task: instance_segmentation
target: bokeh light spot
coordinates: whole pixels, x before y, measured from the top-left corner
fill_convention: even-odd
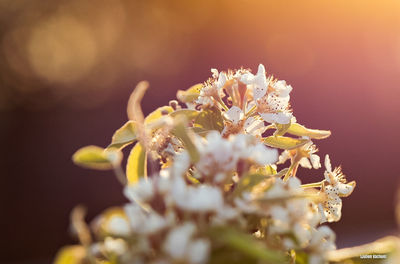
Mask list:
[[[97,58],[97,48],[96,43],[90,29],[85,24],[70,16],[60,16],[48,19],[39,23],[33,28],[29,42],[28,47],[29,60],[34,71],[41,77],[51,82],[62,83],[70,83],[78,80],[85,76],[91,69],[95,63]]]

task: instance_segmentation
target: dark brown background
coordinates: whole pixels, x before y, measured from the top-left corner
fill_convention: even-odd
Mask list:
[[[145,79],[152,85],[142,104],[146,113],[174,98],[177,89],[184,89],[209,77],[211,66],[219,69],[236,68],[242,66],[254,69],[262,62],[269,72],[293,85],[292,103],[297,121],[312,128],[331,129],[334,134],[328,139],[318,142],[321,156],[330,153],[333,165],[342,164],[348,179],[357,181],[357,188],[351,197],[344,199],[343,216],[341,222],[331,225],[338,235],[337,243],[341,247],[370,241],[395,230],[393,195],[398,187],[399,145],[400,25],[400,5],[398,1],[175,1],[165,3],[161,1],[22,1],[2,0],[0,4],[0,43],[1,193],[1,260],[8,262],[15,261],[36,263],[49,262],[58,248],[73,241],[68,234],[69,211],[79,202],[89,207],[89,219],[108,206],[124,203],[119,184],[110,173],[86,170],[73,166],[70,157],[78,147],[90,144],[107,146],[113,131],[126,121],[125,107],[129,94],[138,81]],[[322,171],[302,171],[303,182],[321,179]]]

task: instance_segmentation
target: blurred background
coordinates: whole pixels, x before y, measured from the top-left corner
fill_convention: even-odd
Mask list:
[[[333,136],[317,143],[321,156],[330,153],[333,165],[342,164],[348,179],[358,181],[353,196],[344,199],[342,221],[331,225],[338,235],[337,241],[339,248],[372,241],[381,236],[395,232],[394,195],[399,183],[400,47],[400,1],[365,1],[184,1],[72,0],[64,1],[0,0],[0,51],[1,193],[1,260],[10,263],[50,263],[58,247],[74,242],[68,231],[70,210],[79,203],[88,206],[90,219],[107,207],[125,203],[120,186],[111,173],[81,169],[71,163],[71,154],[80,147],[91,144],[106,146],[115,130],[127,120],[125,109],[128,97],[138,81],[147,79],[152,86],[142,102],[145,114],[175,98],[177,89],[185,89],[208,78],[212,67],[220,70],[242,66],[256,70],[259,63],[263,63],[269,72],[293,85],[292,102],[295,115],[299,122],[311,128],[332,129]],[[319,180],[324,171],[303,171],[303,182]]]

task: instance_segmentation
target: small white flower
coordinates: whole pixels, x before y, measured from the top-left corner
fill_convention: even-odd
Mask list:
[[[248,134],[250,134],[254,136],[261,136],[266,131],[266,127],[263,120],[257,119],[254,117],[250,117],[246,119],[244,126],[244,131]]]
[[[341,172],[341,167],[337,167],[332,171],[331,161],[330,163],[329,155],[326,155],[325,160],[325,164],[326,170],[324,173],[325,178],[328,183],[332,186],[331,191],[338,195],[342,197],[346,197],[350,195],[353,191],[355,186],[355,182],[346,183],[345,175]]]
[[[223,88],[227,80],[227,77],[225,72],[221,72],[219,75],[218,80],[216,83],[216,85],[218,89],[219,90]]]
[[[198,140],[197,143],[197,147],[200,153],[200,159],[196,165],[197,169],[203,174],[208,176],[217,174],[219,172],[228,172],[233,171],[235,167],[237,162],[237,155],[232,150],[232,144],[227,140],[222,138],[220,134],[216,131],[213,131],[208,134],[206,138],[206,142]]]
[[[164,228],[167,224],[165,219],[157,213],[153,211],[147,212],[142,209],[139,205],[133,203],[124,206],[125,212],[128,217],[131,226],[133,231],[137,233],[144,234],[150,234],[155,233]]]
[[[237,218],[239,215],[239,213],[237,209],[227,205],[225,206],[224,206],[217,211],[217,214],[214,219],[213,218],[214,223],[223,224],[227,221]]]
[[[272,86],[274,91],[273,92],[276,96],[283,97],[288,97],[293,88],[289,85],[287,85],[285,80],[277,80]]]
[[[244,156],[244,157],[249,159],[260,165],[267,165],[272,164],[276,162],[278,158],[278,153],[277,149],[270,148],[260,143],[253,146],[248,146],[250,147],[246,148],[247,152]]]
[[[257,99],[262,97],[267,93],[268,87],[268,81],[266,77],[266,73],[264,65],[260,64],[259,64],[257,73],[258,74],[254,75],[249,72],[242,75],[240,81],[248,85],[251,85],[253,93],[253,96],[254,100],[258,100]]]
[[[206,263],[208,259],[210,250],[210,243],[208,240],[204,239],[197,239],[193,241],[188,245],[188,250],[187,254],[189,259],[190,264],[199,264]]]
[[[331,163],[328,155],[326,155],[325,160],[325,164],[326,170],[324,174],[327,184],[324,184],[322,190],[326,195],[326,200],[321,204],[317,205],[321,215],[321,223],[328,222],[334,222],[339,221],[341,217],[342,201],[340,197],[347,197],[353,192],[355,185],[354,181],[347,183],[344,175],[342,172],[340,167],[337,167],[332,171]]]
[[[292,88],[282,88],[283,84],[281,80],[272,85],[272,90],[271,92],[256,100],[258,111],[261,117],[267,122],[272,123],[287,124],[292,120],[293,116],[290,110],[289,102],[290,98],[289,94]]]
[[[265,121],[269,123],[288,124],[289,124],[290,121],[292,117],[292,114],[287,112],[279,112],[275,113],[260,113],[260,115],[263,119]]]
[[[202,213],[203,212],[216,212],[223,207],[223,199],[221,191],[216,187],[208,186],[206,185],[196,186],[197,187],[191,186],[181,187],[182,189],[178,192],[174,192],[173,194],[175,202],[178,206],[184,210],[189,211]]]
[[[251,195],[247,193],[243,193],[242,196],[243,197],[236,197],[234,200],[234,204],[236,208],[245,213],[250,213],[248,214],[254,213],[258,213],[260,209],[261,208],[257,207],[254,203],[252,203]]]
[[[232,106],[229,110],[224,113],[225,117],[229,120],[236,124],[242,119],[244,115],[242,110],[238,107],[236,106]]]
[[[152,179],[147,179],[141,178],[138,182],[134,184],[128,185],[124,188],[124,194],[130,201],[139,203],[140,204],[144,203],[152,199],[154,195],[154,188]]]
[[[110,237],[106,237],[104,241],[104,246],[106,250],[106,251],[117,255],[121,255],[125,253],[126,252],[128,248],[124,240],[119,238],[117,239],[112,238]]]
[[[310,141],[298,149],[292,150],[287,150],[283,151],[279,157],[278,164],[282,164],[286,162],[288,160],[295,157],[295,156],[300,157],[299,165],[305,168],[312,169],[310,168],[318,169],[321,167],[320,158],[317,154],[314,153],[318,151],[318,150],[312,142],[313,141]]]
[[[315,251],[320,253],[324,253],[327,251],[336,249],[335,240],[335,233],[327,226],[321,226],[312,231],[312,236],[311,238],[309,247],[313,249]]]
[[[301,183],[299,179],[296,177],[291,177],[286,183],[281,179],[279,178],[275,179],[275,182],[270,189],[268,189],[264,196],[266,198],[274,199],[275,198],[283,198],[291,196],[297,195],[303,191],[301,187]]]
[[[169,232],[164,242],[163,247],[164,251],[168,254],[173,258],[177,260],[181,260],[185,259],[187,252],[188,245],[192,237],[196,231],[196,227],[192,222],[187,222],[180,226],[176,227]]]
[[[130,228],[129,223],[126,218],[119,216],[112,216],[108,224],[108,229],[110,233],[119,236],[126,236],[130,233],[131,229]]]
[[[171,168],[171,173],[172,175],[177,177],[181,177],[185,175],[190,166],[190,157],[187,151],[184,151],[180,153],[175,155],[174,158],[174,162]]]

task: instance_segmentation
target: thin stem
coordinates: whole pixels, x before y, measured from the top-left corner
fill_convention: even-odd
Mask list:
[[[246,118],[250,116],[254,113],[256,112],[257,106],[258,105],[254,105],[245,115]]]
[[[126,176],[121,166],[122,165],[116,165],[118,166],[114,166],[114,172],[118,181],[124,186],[127,184]]]
[[[295,176],[299,165],[299,161],[296,159],[294,159],[294,162],[292,159],[292,163],[285,175],[283,179],[284,182],[288,180],[291,175],[294,177]]]
[[[294,163],[292,163],[285,175],[283,179],[284,182],[288,180],[292,171],[294,168]]]
[[[223,107],[225,111],[228,111],[229,109],[220,97],[218,95],[217,100],[221,105]]]
[[[321,187],[324,181],[320,181],[320,182],[305,184],[302,184],[301,187],[304,188],[310,188]]]

